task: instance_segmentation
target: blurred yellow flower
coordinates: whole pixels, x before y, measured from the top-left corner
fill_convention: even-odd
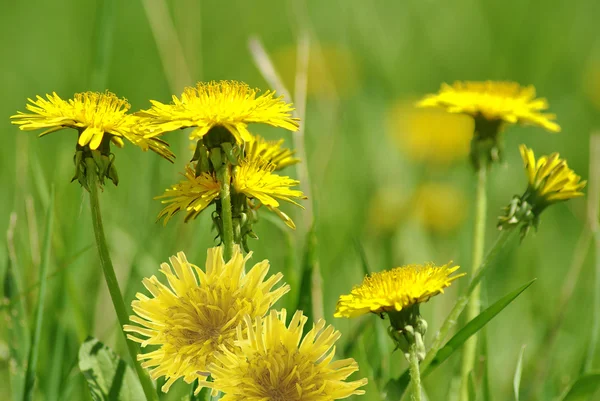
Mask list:
[[[303,337],[303,330],[307,320],[301,311],[297,311],[286,327],[286,309],[279,311],[272,310],[266,318],[256,317],[253,322],[250,316],[246,316],[244,328],[238,327],[235,350],[221,347],[221,352],[210,366],[212,382],[204,382],[200,384],[223,392],[222,401],[327,401],[346,398],[352,395],[362,395],[365,391],[358,389],[368,383],[366,378],[349,382],[345,381],[351,374],[359,370],[358,364],[351,358],[337,361],[333,361],[335,353],[335,343],[340,337],[340,333],[321,319]]]
[[[428,95],[416,104],[420,107],[441,107],[452,113],[461,113],[470,115],[475,118],[482,117],[487,120],[514,124],[518,123],[539,126],[553,132],[560,132],[560,126],[553,121],[557,117],[553,114],[540,113],[549,107],[545,98],[535,98],[536,92],[533,86],[522,87],[518,84],[513,82],[497,82],[493,81],[477,82],[463,82],[457,81],[451,86],[443,83],[440,90],[437,94]]]
[[[174,156],[166,143],[155,136],[151,138],[144,137],[137,131],[136,126],[139,122],[138,118],[127,113],[131,105],[124,99],[119,98],[114,94],[108,91],[104,93],[90,92],[78,93],[74,95],[74,99],[64,100],[55,93],[46,95],[46,100],[38,95],[36,100],[28,99],[29,103],[25,106],[31,113],[20,112],[16,115],[11,116],[12,123],[18,125],[21,130],[28,130],[47,129],[39,135],[42,136],[66,128],[73,128],[79,132],[78,145],[93,150],[97,150],[106,138],[119,147],[124,147],[123,137],[144,150],[150,149],[168,160],[172,160]]]
[[[341,295],[337,303],[335,317],[344,317],[351,318],[370,313],[378,313],[400,311],[414,305],[428,301],[431,297],[443,292],[454,280],[465,275],[465,273],[451,276],[459,267],[448,264],[441,266],[436,266],[432,264],[421,265],[415,264],[407,265],[386,271],[373,273],[366,277],[361,285],[354,287],[349,295]]]
[[[281,176],[274,173],[275,165],[259,159],[251,160],[244,159],[234,170],[231,185],[233,198],[237,194],[242,194],[250,200],[255,199],[270,210],[274,212],[291,228],[295,228],[293,221],[284,213],[279,210],[279,199],[302,207],[293,199],[306,199],[301,191],[290,188],[300,183],[286,176]],[[186,211],[185,222],[195,218],[219,196],[220,184],[215,176],[209,173],[203,173],[196,177],[194,165],[189,163],[186,167],[185,177],[186,179],[166,190],[164,194],[154,199],[162,199],[162,203],[169,205],[160,212],[158,219],[165,217],[165,224],[175,214],[181,211]],[[255,208],[252,202],[251,207]]]
[[[359,67],[351,51],[339,45],[333,44],[321,44],[317,46],[313,44],[309,49],[309,56],[307,70],[307,85],[306,89],[309,96],[321,96],[327,98],[351,94],[356,91],[360,83],[360,74]],[[293,45],[278,50],[273,53],[273,60],[284,81],[288,88],[294,87],[297,71],[298,48]]]
[[[190,134],[190,140],[198,140],[205,136],[213,127],[222,127],[228,130],[240,144],[253,139],[247,128],[249,123],[261,123],[294,131],[298,130],[298,118],[291,118],[292,105],[283,101],[282,97],[275,98],[275,92],[267,91],[263,95],[257,96],[259,90],[250,88],[247,84],[235,81],[212,81],[208,83],[199,83],[194,87],[186,87],[179,100],[175,95],[171,104],[165,104],[151,99],[152,108],[140,112],[137,114],[145,118],[145,129],[148,136],[154,136],[161,133],[189,127],[196,127]]]
[[[464,194],[455,184],[431,181],[422,183],[413,192],[391,186],[384,186],[375,191],[369,206],[368,224],[376,233],[391,234],[395,232],[399,226],[408,220],[413,219],[428,231],[439,234],[447,234],[457,229],[465,219],[468,202]]]
[[[275,141],[268,141],[258,135],[253,135],[251,140],[244,145],[245,159],[250,160],[264,160],[270,162],[275,166],[275,170],[279,170],[289,166],[300,162],[300,159],[294,157],[295,152],[290,149],[283,147],[284,140],[282,139]]]
[[[382,234],[387,235],[392,234],[396,230],[408,213],[409,199],[405,198],[405,191],[400,188],[386,185],[379,188],[374,192],[369,204],[368,215],[368,227],[373,229],[376,234]]]
[[[433,232],[443,234],[451,232],[458,228],[464,220],[466,216],[465,212],[468,202],[465,197],[463,192],[451,184],[435,182],[426,182],[418,187],[413,196],[411,210],[416,216],[418,220],[424,227]]]
[[[567,200],[585,195],[581,190],[586,186],[586,181],[581,181],[581,177],[568,167],[566,160],[561,159],[558,153],[554,153],[549,156],[542,156],[536,160],[534,156],[534,152],[525,145],[520,145],[520,150],[526,171],[529,185],[527,190],[530,194],[529,202],[538,206],[544,205],[544,207],[555,202]]]
[[[444,165],[455,161],[464,159],[469,152],[470,141],[473,135],[474,121],[467,116],[459,114],[450,114],[439,108],[429,108],[425,109],[415,108],[413,104],[405,101],[400,101],[392,107],[388,115],[388,132],[394,141],[409,159],[433,165]]]
[[[221,246],[208,249],[205,271],[189,263],[182,251],[170,258],[171,266],[163,262],[160,271],[165,275],[169,285],[162,284],[155,276],[142,280],[144,285],[152,295],[151,297],[138,293],[132,307],[137,316],[130,316],[131,321],[137,325],[124,325],[129,339],[141,343],[142,347],[159,346],[157,350],[137,356],[144,368],[152,368],[149,373],[154,380],[164,375],[166,382],[162,388],[165,393],[180,376],[187,384],[210,375],[209,365],[216,361],[216,351],[232,350],[238,327],[246,316],[252,319],[264,316],[277,300],[290,290],[288,284],[272,289],[283,277],[281,272],[271,276],[265,281],[270,263],[266,260],[256,264],[246,273],[245,265],[252,253],[244,257],[236,245],[230,262],[224,263]]]

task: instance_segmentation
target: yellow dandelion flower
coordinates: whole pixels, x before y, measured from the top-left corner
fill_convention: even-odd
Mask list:
[[[545,204],[549,204],[585,195],[581,191],[586,185],[587,181],[581,181],[581,177],[568,167],[566,160],[561,159],[559,153],[554,153],[549,156],[543,156],[536,160],[534,156],[534,152],[525,145],[520,145],[520,151],[528,179],[529,185],[529,191],[534,195],[538,202]]]
[[[153,379],[164,376],[166,381],[162,389],[165,393],[179,377],[189,384],[199,378],[204,378],[212,373],[209,365],[216,361],[216,352],[224,349],[231,350],[234,345],[237,326],[242,323],[245,315],[253,319],[263,317],[277,300],[290,290],[288,284],[272,289],[283,277],[281,272],[271,276],[265,281],[269,268],[269,262],[265,260],[256,264],[246,273],[245,266],[252,253],[244,257],[236,246],[231,260],[225,264],[221,247],[208,249],[205,271],[188,262],[183,251],[170,258],[171,265],[163,263],[160,270],[166,277],[169,286],[162,283],[154,276],[143,280],[144,285],[152,295],[136,294],[137,300],[132,302],[133,311],[138,315],[129,317],[135,325],[126,325],[124,329],[131,340],[141,343],[142,347],[159,346],[157,350],[137,356],[145,368],[152,368],[149,373]]]
[[[261,160],[243,160],[235,171],[233,177],[233,187],[235,192],[245,194],[248,198],[258,200],[260,204],[266,206],[269,210],[274,211],[290,228],[295,229],[293,221],[284,213],[279,210],[279,199],[301,207],[303,207],[292,199],[307,199],[301,191],[290,188],[299,184],[299,181],[290,178],[286,176],[282,176],[272,173],[275,169],[274,165]]]
[[[219,196],[220,189],[220,185],[214,174],[208,173],[203,173],[198,176],[195,175],[195,169],[188,163],[184,174],[185,180],[177,184],[166,190],[164,194],[154,199],[163,199],[162,203],[167,205],[159,214],[158,219],[164,218],[164,225],[179,211],[186,211],[185,222],[195,218]]]
[[[520,145],[520,151],[528,180],[528,186],[523,196],[514,196],[508,206],[504,208],[505,212],[499,219],[498,228],[502,229],[515,227],[521,224],[521,240],[525,237],[532,226],[537,229],[542,211],[551,204],[583,196],[582,190],[586,185],[587,181],[581,181],[581,177],[568,167],[566,160],[560,158],[559,153],[554,153],[549,156],[542,156],[536,160],[533,151],[524,145]]]
[[[175,95],[171,104],[165,104],[151,99],[152,107],[137,114],[146,118],[146,129],[150,136],[183,128],[196,127],[190,134],[190,140],[198,140],[202,138],[214,127],[222,127],[228,130],[235,138],[238,143],[251,142],[252,137],[247,128],[249,123],[261,123],[294,131],[298,130],[298,119],[291,117],[292,105],[284,102],[282,97],[275,97],[275,92],[268,91],[258,97],[258,90],[250,88],[247,84],[235,81],[214,81],[207,83],[199,83],[194,87],[186,87],[179,100]]]
[[[321,318],[303,338],[303,329],[308,319],[298,310],[286,327],[286,309],[279,311],[272,310],[266,318],[257,317],[253,320],[249,315],[245,317],[245,326],[237,328],[236,349],[221,347],[221,351],[210,366],[211,376],[214,382],[202,382],[203,385],[223,392],[222,401],[327,401],[365,394],[359,388],[367,384],[366,378],[354,381],[344,381],[353,373],[359,370],[358,364],[351,358],[334,361],[335,343],[340,337],[340,333]]]
[[[290,188],[300,183],[286,176],[281,176],[274,173],[275,165],[262,160],[256,160],[242,160],[234,170],[231,184],[234,213],[234,218],[238,211],[245,210],[247,202],[255,199],[259,202],[258,206],[263,205],[275,213],[291,228],[296,228],[293,222],[286,214],[279,210],[279,200],[287,201],[301,207],[294,199],[306,199],[301,191]],[[162,203],[169,204],[159,213],[159,219],[165,216],[165,224],[175,214],[180,211],[187,211],[186,221],[197,217],[200,212],[210,205],[212,201],[219,197],[220,185],[214,174],[203,173],[196,177],[194,168],[191,164],[186,167],[185,180],[166,190],[164,194],[155,199],[162,199]],[[244,200],[237,197],[238,193],[244,196]],[[256,208],[251,201],[250,206]]]
[[[282,139],[275,141],[268,141],[257,135],[253,135],[252,139],[245,144],[245,159],[250,160],[264,160],[270,162],[275,166],[275,170],[279,170],[289,166],[300,162],[300,159],[294,157],[295,152],[290,149],[283,147],[284,140]]]
[[[41,136],[66,128],[73,128],[79,132],[78,145],[93,150],[97,150],[106,138],[119,147],[124,147],[123,137],[144,150],[150,149],[167,159],[171,160],[175,157],[168,148],[166,143],[156,137],[147,138],[137,132],[135,127],[139,122],[139,118],[126,114],[131,107],[127,101],[108,91],[104,93],[88,92],[74,94],[74,99],[64,100],[55,93],[44,98],[37,96],[36,100],[28,99],[29,103],[25,106],[31,113],[20,112],[16,115],[11,116],[12,123],[18,125],[21,130],[29,130],[46,129]]]
[[[420,265],[407,265],[386,271],[373,273],[366,277],[361,285],[354,287],[349,295],[340,295],[336,308],[335,317],[346,317],[350,318],[369,313],[378,313],[399,311],[427,301],[432,297],[440,293],[456,279],[465,275],[464,273],[453,276],[450,275],[460,267],[449,264],[438,266],[432,264]]]
[[[456,82],[451,86],[444,83],[437,94],[428,95],[417,104],[420,107],[441,107],[452,113],[461,113],[470,115],[475,118],[482,117],[487,120],[494,121],[500,121],[512,124],[518,123],[539,126],[551,132],[560,132],[560,126],[553,121],[557,117],[553,114],[543,113],[541,112],[549,107],[547,100],[543,98],[535,99],[536,93],[534,86],[522,87],[518,84],[513,82],[496,82],[492,81],[478,82]]]

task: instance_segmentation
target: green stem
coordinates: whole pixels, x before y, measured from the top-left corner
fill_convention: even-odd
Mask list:
[[[221,212],[222,226],[223,230],[222,235],[222,240],[224,248],[224,260],[228,261],[232,258],[234,244],[232,212],[231,193],[230,185],[231,179],[231,168],[230,164],[225,162],[218,171],[218,179],[220,183],[220,192]]]
[[[597,347],[600,336],[600,231],[596,228],[594,233],[595,251],[595,288],[593,300],[593,317],[592,332],[587,354],[585,365],[585,370],[588,372],[592,370]],[[597,218],[596,216],[592,216],[592,218]]]
[[[487,167],[486,163],[481,163],[477,171],[477,186],[475,212],[475,218],[472,255],[471,275],[475,273],[482,262],[485,242],[485,226],[487,201],[486,196]],[[477,338],[477,333],[464,344],[461,371],[462,382],[461,389],[461,400],[466,400],[468,397],[468,380],[470,372],[473,370],[476,356]],[[475,286],[471,295],[471,298],[467,308],[466,321],[470,321],[480,313],[480,286]]]
[[[458,318],[468,303],[470,295],[478,285],[482,278],[498,255],[517,231],[513,227],[505,229],[501,232],[496,241],[471,279],[468,287],[466,293],[460,296],[455,303],[453,308],[445,320],[439,331],[434,338],[431,347],[427,353],[425,358],[421,365],[422,370],[429,366],[436,354],[441,348],[446,338],[449,333],[457,323]]]
[[[46,219],[46,226],[43,252],[39,274],[39,278],[40,286],[38,294],[36,317],[35,326],[29,352],[24,384],[23,401],[29,401],[33,399],[36,375],[35,376],[39,354],[41,335],[44,313],[44,307],[47,289],[47,281],[46,277],[49,263],[51,243],[51,237],[53,222],[54,188],[52,188]]]
[[[91,157],[86,160],[87,166],[87,174],[89,181],[89,189],[92,220],[100,261],[108,289],[121,327],[121,331],[125,339],[129,353],[133,361],[134,366],[148,401],[158,401],[158,397],[148,373],[143,369],[137,359],[139,351],[138,345],[134,341],[127,340],[125,332],[123,330],[123,326],[129,323],[128,314],[119,286],[115,273],[108,249],[104,232],[98,194],[98,186],[95,163]]]
[[[417,344],[413,340],[413,343],[409,345],[409,368],[411,380],[412,401],[421,401],[421,381],[417,348]]]

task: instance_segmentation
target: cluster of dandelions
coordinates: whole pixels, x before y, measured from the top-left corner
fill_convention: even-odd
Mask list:
[[[294,108],[272,92],[261,94],[240,82],[219,81],[186,88],[180,97],[174,96],[170,105],[151,100],[152,107],[129,115],[130,104],[111,93],[82,93],[67,101],[54,94],[29,100],[28,111],[10,117],[23,130],[45,129],[42,135],[70,127],[77,131],[74,179],[89,191],[97,243],[113,303],[127,339],[153,349],[145,354],[128,347],[133,358],[142,361],[137,372],[148,399],[156,399],[152,385],[145,386],[144,367],[153,379],[164,377],[163,391],[167,391],[178,379],[197,384],[196,393],[204,387],[223,393],[223,400],[325,401],[363,394],[367,379],[347,380],[359,367],[353,358],[334,361],[335,345],[341,334],[321,319],[304,335],[307,316],[297,310],[288,323],[286,310],[273,310],[275,303],[290,290],[280,272],[267,277],[270,267],[266,259],[245,271],[250,255],[247,238],[256,238],[252,226],[258,222],[257,210],[262,206],[278,215],[290,228],[296,228],[291,218],[280,209],[280,202],[296,203],[305,196],[295,188],[300,182],[278,172],[299,161],[292,150],[283,147],[283,140],[269,142],[247,130],[250,123],[260,123],[295,131],[299,123],[291,114]],[[110,144],[122,147],[126,140],[144,150],[151,150],[173,163],[174,157],[163,137],[163,133],[192,127],[189,137],[194,151],[190,162],[185,165],[184,179],[157,197],[166,205],[159,215],[166,222],[181,211],[188,222],[214,204],[212,219],[221,245],[208,250],[205,270],[188,262],[182,251],[161,266],[160,272],[168,284],[153,276],[142,281],[151,296],[139,292],[132,304],[135,313],[128,322],[104,238],[96,189],[108,178],[116,185],[119,177]],[[413,398],[421,400],[419,364],[427,364],[441,345],[436,340],[429,350],[423,341],[428,325],[419,312],[420,305],[442,292],[461,276],[451,263],[440,266],[429,263],[407,265],[369,275],[347,295],[340,296],[334,317],[350,317],[372,313],[389,319],[389,336],[409,361]],[[443,85],[438,94],[426,96],[417,106],[439,108],[473,118],[470,157],[481,183],[485,184],[485,171],[504,154],[501,134],[507,125],[519,123],[538,126],[554,132],[561,130],[552,114],[542,113],[548,106],[546,99],[536,99],[533,87],[524,88],[515,83],[485,81]],[[511,200],[497,226],[508,233],[520,226],[522,237],[539,224],[540,213],[553,203],[581,196],[585,184],[556,153],[535,159],[532,149],[520,146],[528,181],[527,191]],[[466,295],[458,299],[442,329],[450,330],[485,272],[481,260],[483,241],[480,232],[476,230],[472,276]],[[477,213],[475,221],[483,221],[484,213]],[[469,356],[462,359],[469,373]]]
[[[233,257],[226,263],[224,259],[222,246],[208,249],[206,266],[204,270],[188,262],[182,252],[171,258],[171,265],[164,263],[160,270],[170,286],[162,284],[155,276],[142,281],[152,296],[138,293],[132,305],[137,316],[132,316],[131,321],[137,325],[125,325],[129,338],[145,346],[154,344],[159,349],[138,356],[154,378],[164,376],[166,380],[162,390],[166,392],[179,377],[189,384],[199,379],[198,392],[202,386],[224,392],[223,400],[329,400],[345,398],[353,394],[364,394],[360,389],[368,380],[344,381],[359,368],[353,358],[334,361],[335,343],[342,334],[320,319],[303,337],[303,330],[308,318],[300,311],[296,312],[288,324],[286,309],[277,311],[271,308],[291,288],[286,284],[276,287],[283,277],[281,272],[268,277],[269,262],[265,260],[256,264],[247,271],[245,266],[251,255],[243,256],[239,247],[235,247]]]
[[[283,140],[269,141],[249,132],[248,123],[262,123],[295,131],[299,121],[291,116],[292,106],[270,91],[260,95],[246,84],[233,81],[219,81],[188,87],[168,105],[154,100],[150,109],[128,114],[131,105],[111,93],[82,93],[67,101],[54,94],[28,101],[28,113],[20,112],[11,119],[24,130],[47,129],[41,135],[72,127],[78,134],[74,159],[76,169],[75,178],[89,191],[98,247],[115,309],[128,339],[145,346],[158,346],[152,352],[132,354],[154,379],[165,377],[165,393],[179,377],[188,383],[198,382],[197,394],[203,386],[224,394],[223,400],[333,400],[363,394],[367,379],[345,380],[359,368],[353,358],[334,361],[335,345],[341,334],[321,319],[303,336],[307,317],[298,310],[288,323],[285,309],[276,312],[272,307],[289,289],[288,284],[279,285],[283,277],[281,272],[268,277],[269,264],[266,260],[245,271],[250,255],[246,238],[256,238],[252,228],[258,221],[257,209],[263,206],[276,214],[291,228],[296,228],[292,219],[279,208],[282,200],[299,206],[296,200],[305,198],[301,191],[292,188],[300,183],[289,177],[278,174],[279,170],[299,162],[292,151],[283,146]],[[209,249],[204,270],[188,262],[182,251],[159,269],[169,284],[164,284],[154,276],[142,281],[152,297],[139,293],[132,305],[135,314],[128,323],[120,312],[125,310],[109,256],[100,219],[97,188],[108,178],[116,185],[118,178],[112,144],[122,147],[125,139],[144,150],[150,149],[170,161],[175,160],[162,134],[184,128],[193,128],[189,136],[194,146],[192,161],[185,166],[184,179],[158,196],[166,206],[158,215],[166,221],[180,211],[186,213],[185,221],[192,220],[210,205],[215,205],[212,218],[222,246]],[[144,386],[145,376],[138,370],[147,399],[156,399],[151,386]]]

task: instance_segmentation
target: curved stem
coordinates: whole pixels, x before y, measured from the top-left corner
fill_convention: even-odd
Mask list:
[[[232,209],[230,184],[231,182],[231,167],[229,163],[224,163],[218,171],[218,179],[220,183],[220,191],[221,213],[222,225],[223,229],[222,236],[222,240],[224,248],[224,259],[226,262],[230,260],[232,256],[234,243],[233,232]]]
[[[409,368],[411,380],[412,401],[421,401],[421,381],[417,348],[416,342],[414,342],[409,345]]]
[[[122,327],[129,323],[127,311],[119,286],[115,273],[108,249],[104,232],[98,196],[98,186],[95,162],[90,158],[86,159],[87,167],[87,174],[89,181],[89,189],[92,220],[97,247],[102,268],[111,299],[116,312],[127,347],[146,397],[148,401],[158,401],[158,397],[148,373],[143,369],[137,359],[139,351],[137,344],[127,339]]]
[[[474,233],[473,238],[472,259],[471,274],[475,273],[482,262],[485,240],[485,224],[487,200],[486,195],[487,167],[486,163],[481,163],[477,171],[477,185],[475,215]],[[467,399],[468,395],[468,378],[470,373],[474,367],[476,354],[477,340],[477,335],[475,335],[466,342],[463,350],[461,372],[462,382],[460,400]],[[475,286],[471,295],[470,301],[467,307],[467,313],[466,318],[467,322],[476,317],[480,312],[480,286]]]

